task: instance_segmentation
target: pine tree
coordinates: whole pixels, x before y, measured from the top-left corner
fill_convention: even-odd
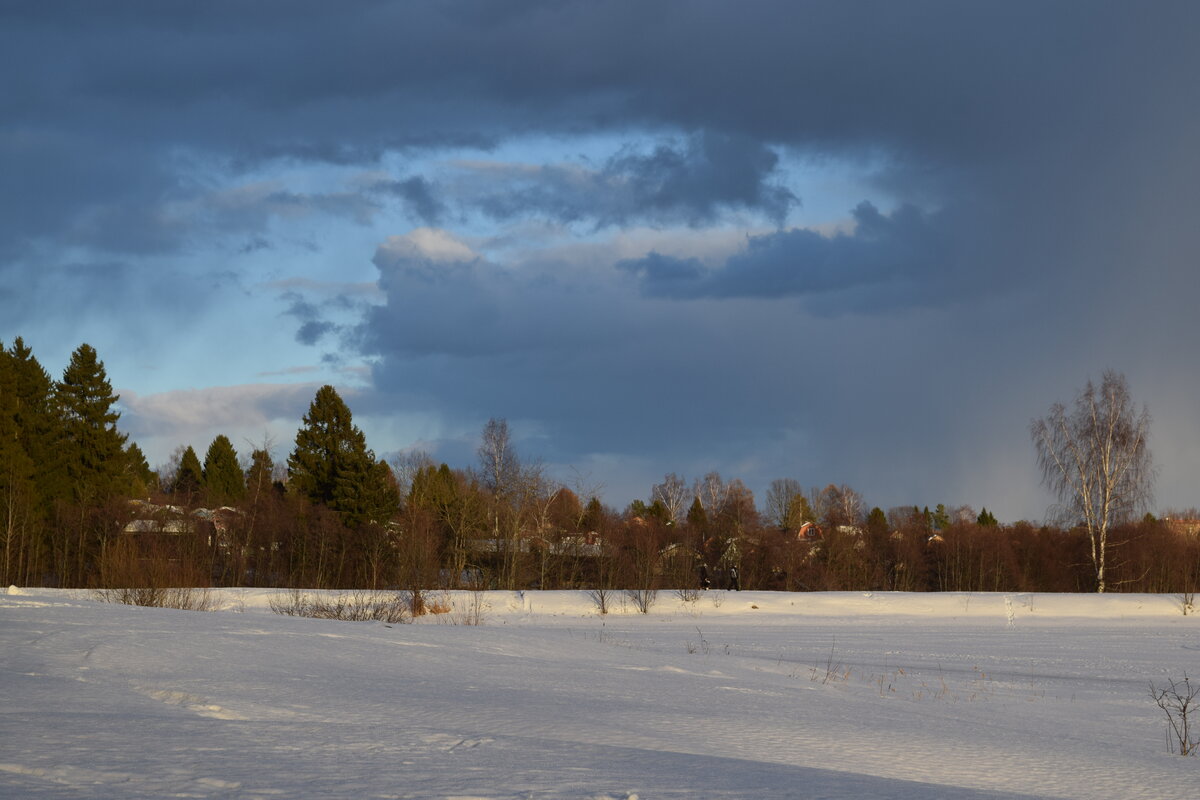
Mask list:
[[[603,527],[605,515],[604,509],[599,499],[593,496],[589,501],[584,511],[580,526],[584,531],[596,531]]]
[[[797,491],[789,499],[786,512],[786,528],[797,530],[806,522],[815,522],[816,517],[807,499],[802,492]]]
[[[938,503],[932,517],[932,524],[935,530],[944,530],[950,527],[950,518],[944,504]]]
[[[318,390],[295,438],[295,447],[288,459],[288,488],[313,502],[328,505],[332,503],[338,474],[345,469],[350,453],[365,450],[365,436],[353,425],[350,411],[332,386],[326,385]]]
[[[202,465],[194,449],[188,444],[182,455],[172,488],[172,492],[176,495],[186,504],[190,504],[199,494],[204,485],[204,478]]]
[[[289,489],[313,502],[324,505],[342,514],[343,521],[351,525],[386,521],[399,507],[399,491],[390,472],[366,446],[365,435],[353,424],[351,412],[331,385],[319,388],[296,436],[295,447],[288,460]]]
[[[203,481],[209,504],[219,506],[232,504],[244,498],[246,490],[245,476],[238,462],[237,454],[228,437],[222,434],[215,438],[208,449],[203,466]]]
[[[273,481],[274,463],[267,449],[255,449],[251,455],[251,465],[246,474],[246,483],[247,493],[251,500],[255,500],[273,488]]]
[[[20,581],[22,554],[27,546],[28,532],[34,520],[37,506],[34,479],[35,468],[22,443],[22,432],[18,422],[18,404],[15,389],[15,377],[11,355],[0,347],[0,574],[4,583],[14,583]]]
[[[383,525],[397,512],[400,503],[399,488],[390,469],[384,461],[375,461],[373,457],[351,459],[346,468],[337,476],[332,508],[340,513],[346,525],[355,528],[368,524]]]
[[[273,481],[274,463],[265,445],[252,452],[250,466],[246,473],[246,500],[243,506],[246,513],[245,535],[247,544],[252,548],[253,569],[256,573],[269,574],[274,553],[284,546],[285,529],[273,526],[272,522],[279,510],[277,503],[280,487]]]
[[[128,481],[131,488],[131,494],[136,497],[146,497],[157,483],[157,477],[151,468],[142,450],[136,443],[130,442],[125,450],[125,461]]]
[[[654,499],[652,503],[646,507],[646,515],[650,518],[654,519],[664,524],[671,524],[670,512],[662,501],[658,499]]]
[[[112,408],[119,398],[113,392],[102,362],[90,345],[82,344],[74,352],[61,380],[55,385],[55,395],[64,426],[66,469],[76,501],[95,503],[129,491],[129,482],[126,476],[124,447],[127,436],[118,432],[116,424],[121,415]]]
[[[708,515],[698,495],[693,500],[686,517],[688,526],[695,531],[706,534],[709,522]]]
[[[65,434],[63,421],[57,410],[55,395],[55,384],[50,374],[40,364],[22,338],[17,337],[8,352],[11,371],[12,410],[21,446],[34,465],[34,479],[39,505],[44,513],[56,500],[68,497],[71,493],[63,444]]]

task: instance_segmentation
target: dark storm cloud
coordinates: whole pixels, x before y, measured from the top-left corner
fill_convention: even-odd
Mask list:
[[[677,141],[663,142],[651,147],[626,145],[596,168],[586,162],[543,164],[459,163],[444,180],[433,181],[421,176],[375,182],[369,185],[370,192],[399,198],[410,216],[428,225],[438,225],[450,218],[450,205],[457,209],[454,218],[460,222],[478,212],[500,222],[540,218],[563,224],[580,223],[585,229],[597,230],[634,224],[701,226],[713,222],[729,211],[753,211],[780,225],[799,199],[791,190],[779,184],[779,156],[769,146],[746,138],[702,132]]]
[[[443,220],[447,212],[446,204],[438,197],[436,188],[425,178],[416,176],[400,180],[375,182],[370,188],[374,191],[399,197],[411,215],[428,225],[436,226]]]
[[[1086,146],[1097,151],[1159,109],[1142,91],[1146,77],[1174,68],[1190,8],[1156,5],[1134,21],[1118,5],[1095,4],[1080,18],[1070,5],[1009,3],[983,6],[948,3],[753,3],[734,15],[722,3],[604,4],[510,3],[372,4],[346,9],[313,4],[206,4],[204,11],[145,2],[9,7],[0,42],[5,74],[18,77],[5,93],[0,158],[20,164],[21,141],[34,140],[44,149],[26,182],[43,188],[27,214],[36,218],[3,238],[53,234],[83,225],[110,206],[132,218],[180,185],[168,157],[181,148],[228,161],[286,158],[372,164],[384,153],[406,147],[442,149],[468,141],[495,142],[519,133],[654,131],[696,133],[688,146],[628,154],[605,165],[591,183],[600,190],[599,208],[588,209],[565,175],[550,170],[531,186],[490,197],[488,207],[500,217],[522,213],[521,202],[561,220],[592,213],[614,225],[645,213],[699,224],[723,207],[757,208],[777,220],[794,199],[792,189],[767,182],[778,146],[851,156],[874,147],[889,156],[905,191],[943,191],[1030,149]],[[105,226],[141,248],[154,244],[158,224]],[[109,164],[123,180],[86,175],[96,164]],[[418,212],[431,224],[436,206],[418,200]]]
[[[948,274],[963,255],[948,252],[945,233],[935,220],[912,206],[904,206],[887,216],[866,201],[853,210],[855,232],[827,237],[810,230],[794,229],[749,238],[746,248],[715,269],[706,269],[694,259],[680,260],[653,253],[641,259],[622,261],[616,266],[637,276],[646,295],[675,299],[815,296],[813,307],[820,310],[830,301],[827,295],[842,295],[834,299],[836,310],[860,310],[931,304],[947,299]]]
[[[293,318],[300,323],[294,338],[298,343],[308,346],[316,346],[332,334],[347,335],[348,331],[337,321],[348,317],[354,319],[364,315],[371,306],[363,297],[363,287],[352,285],[329,285],[307,284],[302,281],[289,281],[275,286],[294,285],[319,297],[318,302],[314,302],[299,291],[293,290],[286,291],[279,295],[279,299],[288,305],[281,315]],[[345,342],[340,342],[342,348],[346,347]]]
[[[379,285],[385,296],[385,303],[368,311],[359,337],[367,352],[400,357],[452,356],[458,358],[504,358],[513,353],[571,352],[580,347],[602,343],[610,329],[599,308],[586,309],[560,302],[562,291],[574,291],[542,274],[530,277],[511,273],[473,253],[467,246],[441,231],[422,230],[405,237],[395,237],[379,247],[373,260],[380,272]]]
[[[171,137],[221,148],[272,142],[331,161],[370,159],[409,136],[507,135],[519,130],[610,130],[626,123],[742,133],[761,141],[824,144],[841,150],[866,144],[920,148],[928,156],[960,158],[1028,143],[1047,121],[1064,122],[1085,111],[1080,127],[1123,117],[1113,109],[1135,99],[1143,86],[1137,74],[1173,66],[1194,12],[1188,4],[1156,4],[1135,17],[1124,3],[1094,3],[1083,16],[1069,3],[755,3],[732,15],[724,3],[595,4],[513,3],[367,4],[348,9],[323,5],[212,3],[199,10],[171,4],[140,2],[9,8],[4,42],[11,67],[38,63],[39,69],[6,71],[21,78],[8,94],[6,118],[77,125],[102,108],[118,113],[91,118],[94,134],[160,141]],[[53,65],[35,56],[55,51]],[[1090,89],[1105,84],[1107,96]]]
[[[317,344],[322,337],[335,330],[337,326],[324,318],[321,308],[295,292],[285,292],[280,298],[290,305],[282,314],[296,318],[301,323],[294,338],[300,343],[311,346]]]
[[[310,320],[303,323],[298,330],[296,335],[296,339],[299,343],[310,346],[317,344],[322,337],[336,329],[336,325],[328,321]]]
[[[788,188],[772,183],[779,158],[772,150],[756,140],[703,132],[679,144],[660,144],[648,153],[626,151],[609,158],[599,170],[559,165],[534,167],[489,168],[478,172],[461,201],[476,206],[491,217],[504,220],[529,216],[544,216],[562,223],[584,222],[599,228],[647,222],[662,224],[680,223],[697,226],[714,221],[724,211],[735,209],[757,211],[779,224],[798,199]]]

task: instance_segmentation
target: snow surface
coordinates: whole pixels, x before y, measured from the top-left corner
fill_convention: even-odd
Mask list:
[[[708,592],[692,603],[666,591],[646,616],[618,597],[613,613],[601,618],[584,592],[458,593],[440,598],[455,609],[405,626],[304,619],[271,614],[267,590],[222,590],[223,614],[99,604],[81,592],[11,588],[0,600],[0,798],[578,798],[593,800],[680,798],[887,798],[949,800],[1008,798],[1200,798],[1200,760],[1168,753],[1165,717],[1149,697],[1148,684],[1200,673],[1200,618],[1182,615],[1175,597],[1146,595],[1084,595]],[[474,602],[482,602],[482,626],[461,624]]]

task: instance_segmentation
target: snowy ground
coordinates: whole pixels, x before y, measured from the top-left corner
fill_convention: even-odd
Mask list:
[[[627,604],[600,618],[586,594],[566,592],[486,593],[481,626],[462,626],[475,595],[454,595],[456,611],[397,626],[282,617],[269,612],[266,591],[222,591],[225,613],[184,612],[96,603],[77,592],[11,588],[0,602],[0,798],[641,798],[879,798],[979,800],[986,798],[1200,798],[1200,760],[1168,754],[1165,717],[1148,696],[1149,682],[1200,674],[1200,618],[1182,615],[1175,597],[1142,595],[864,594],[707,593],[693,604],[665,591],[647,616]]]

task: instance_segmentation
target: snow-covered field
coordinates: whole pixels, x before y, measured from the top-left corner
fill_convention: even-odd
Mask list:
[[[1174,596],[708,592],[692,603],[664,591],[647,616],[626,605],[601,618],[582,592],[455,594],[456,612],[422,617],[416,624],[351,623],[277,616],[269,611],[267,591],[223,591],[221,614],[140,608],[94,602],[79,592],[11,588],[0,600],[0,795],[5,798],[714,798],[1097,798],[1200,798],[1200,760],[1168,753],[1165,717],[1149,697],[1148,684],[1200,673],[1200,617],[1183,616]],[[482,626],[463,625],[469,604],[483,600]]]

